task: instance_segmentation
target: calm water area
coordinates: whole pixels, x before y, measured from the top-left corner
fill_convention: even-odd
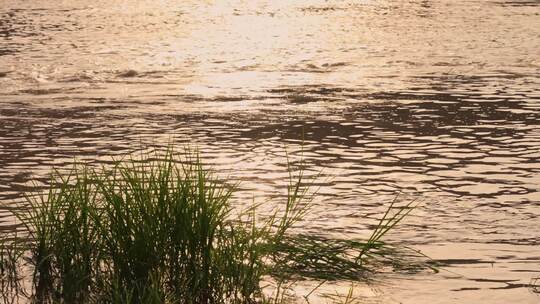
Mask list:
[[[75,158],[99,164],[146,145],[166,145],[172,138],[179,145],[198,146],[205,160],[219,172],[242,183],[234,203],[265,202],[270,205],[283,198],[287,178],[286,151],[293,160],[304,157],[311,175],[322,172],[313,210],[299,229],[344,238],[363,238],[398,192],[402,201],[416,198],[422,203],[387,240],[415,248],[446,266],[438,273],[386,273],[374,283],[358,286],[365,303],[540,303],[540,296],[527,285],[540,274],[540,1],[480,0],[312,0],[290,1],[71,0],[43,1],[0,0],[0,233],[13,228],[13,220],[5,209],[36,184],[43,185],[51,168],[68,168]]]

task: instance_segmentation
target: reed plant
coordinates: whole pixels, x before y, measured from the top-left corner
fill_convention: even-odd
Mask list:
[[[410,212],[411,205],[396,210],[392,204],[368,240],[339,240],[306,234],[293,233],[291,228],[302,219],[310,208],[309,182],[305,178],[302,166],[295,169],[291,164],[287,199],[269,214],[259,216],[257,206],[252,206],[241,212],[236,212],[230,202],[237,185],[224,182],[204,165],[196,152],[178,153],[170,148],[164,151],[140,155],[131,155],[111,166],[97,168],[82,164],[76,165],[68,172],[54,172],[47,194],[29,196],[25,203],[11,210],[24,229],[17,236],[6,233],[0,241],[0,291],[4,302],[25,298],[35,303],[165,303],[196,304],[269,302],[263,291],[262,282],[272,280],[282,283],[302,278],[322,280],[361,280],[387,260],[396,261],[396,249],[380,239]]]

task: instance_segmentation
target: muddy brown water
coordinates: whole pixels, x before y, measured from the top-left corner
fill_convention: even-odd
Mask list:
[[[300,227],[306,231],[352,238],[365,237],[376,217],[399,192],[405,198],[418,197],[423,203],[389,239],[418,249],[447,266],[439,273],[387,274],[387,279],[359,288],[365,302],[384,303],[540,303],[540,297],[528,284],[540,274],[540,1],[493,1],[489,0],[419,1],[175,1],[171,0],[101,1],[22,1],[0,0],[0,206],[8,206],[31,188],[30,180],[44,181],[51,167],[67,168],[74,158],[100,163],[146,144],[164,145],[172,138],[180,145],[196,145],[216,170],[242,182],[237,202],[281,198],[286,177],[285,150],[295,159],[303,155],[311,174],[322,170],[321,188],[309,219]],[[11,219],[4,210],[0,212],[0,225],[9,230]]]

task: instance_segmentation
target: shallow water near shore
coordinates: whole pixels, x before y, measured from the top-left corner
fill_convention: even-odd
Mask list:
[[[388,239],[418,249],[445,266],[440,273],[387,274],[379,283],[358,287],[367,303],[538,303],[540,296],[527,285],[540,275],[540,1],[261,1],[257,2],[231,1],[22,1],[0,0],[0,230],[13,229],[5,208],[31,188],[30,180],[45,181],[51,167],[68,167],[75,158],[102,163],[148,144],[165,145],[172,137],[180,145],[196,145],[215,170],[242,182],[237,204],[282,196],[287,176],[285,150],[295,159],[303,155],[311,173],[324,172],[313,211],[301,229],[350,238],[365,237],[376,218],[399,192],[404,200],[418,197],[423,203]]]

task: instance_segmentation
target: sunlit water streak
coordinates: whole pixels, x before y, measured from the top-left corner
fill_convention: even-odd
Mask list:
[[[366,300],[408,303],[537,303],[540,298],[525,286],[540,273],[540,7],[539,1],[188,1],[0,1],[0,199],[5,206],[31,188],[30,179],[44,180],[51,167],[67,167],[75,158],[100,162],[140,147],[140,142],[162,144],[174,137],[179,144],[197,145],[214,168],[242,181],[238,203],[283,196],[285,149],[296,159],[302,154],[314,174],[322,169],[324,175],[314,211],[302,230],[348,237],[365,237],[372,220],[397,193],[420,198],[424,203],[390,239],[408,244],[449,265],[450,273],[395,275],[384,284],[366,290]],[[7,225],[11,220],[1,211],[0,222]]]

